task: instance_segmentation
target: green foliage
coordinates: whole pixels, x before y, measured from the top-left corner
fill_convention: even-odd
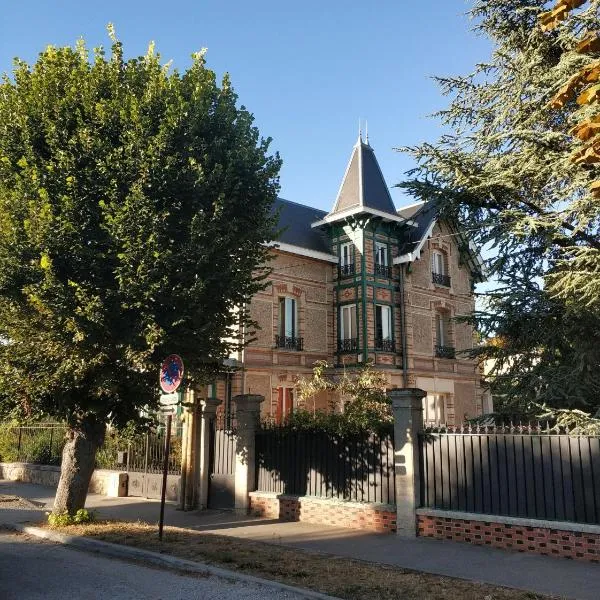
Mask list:
[[[25,429],[21,435],[21,440],[19,449],[19,432],[18,428],[0,425],[0,462],[25,462],[48,465],[59,465],[65,440],[64,435],[64,429],[57,428],[52,431],[46,428]]]
[[[374,369],[370,362],[352,371],[344,370],[341,374],[331,369],[326,361],[318,361],[313,368],[312,378],[297,378],[296,387],[299,403],[304,405],[318,394],[326,392],[331,398],[329,411],[310,411],[305,408],[296,411],[289,416],[286,424],[295,428],[324,430],[339,434],[355,433],[367,431],[391,431],[393,420],[390,403],[385,391],[388,382],[385,374]]]
[[[579,54],[574,50],[583,33],[600,29],[599,0],[592,0],[552,32],[543,33],[538,25],[538,14],[547,8],[547,0],[474,0],[470,13],[477,33],[486,36],[494,46],[490,60],[476,65],[470,76],[437,78],[443,93],[451,98],[448,106],[437,115],[448,131],[436,144],[426,143],[408,150],[419,164],[402,186],[419,199],[437,199],[442,214],[461,224],[478,246],[489,254],[488,275],[497,284],[480,298],[480,308],[472,321],[485,336],[486,343],[474,353],[492,360],[491,381],[494,398],[525,410],[534,403],[562,407],[597,406],[600,390],[600,238],[600,203],[590,194],[590,185],[597,177],[597,170],[589,165],[575,165],[570,158],[580,143],[569,133],[574,124],[599,112],[598,103],[581,108],[574,99],[561,108],[550,108],[547,103],[577,70],[598,60],[598,55]]]
[[[203,52],[194,55],[191,67],[182,74],[163,64],[151,45],[146,56],[125,60],[122,46],[110,28],[112,45],[110,57],[99,47],[90,55],[82,41],[75,47],[48,47],[31,66],[17,59],[12,76],[5,75],[0,82],[0,337],[8,343],[0,345],[0,384],[11,393],[0,396],[0,413],[13,418],[47,415],[76,427],[87,422],[123,424],[139,418],[140,410],[156,403],[157,369],[165,355],[175,352],[184,358],[188,381],[202,381],[212,376],[220,360],[238,345],[239,323],[254,327],[247,314],[234,311],[263,287],[269,250],[264,243],[274,238],[276,222],[270,211],[278,189],[279,156],[268,156],[269,139],[261,139],[251,114],[241,107],[226,75],[219,86],[214,72],[206,68]]]
[[[52,513],[48,515],[48,522],[51,528],[59,528],[71,525],[89,523],[95,521],[96,517],[94,512],[84,508],[76,511],[76,514],[70,515],[67,511],[56,514]]]

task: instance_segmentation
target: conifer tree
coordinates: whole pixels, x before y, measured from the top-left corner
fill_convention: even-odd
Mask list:
[[[444,213],[460,222],[472,239],[489,254],[487,276],[497,283],[481,300],[482,309],[473,318],[484,335],[484,345],[475,351],[483,357],[494,358],[493,383],[496,399],[518,408],[541,402],[560,407],[600,405],[600,205],[594,185],[598,178],[598,162],[578,160],[583,144],[572,129],[580,122],[598,118],[598,102],[577,103],[577,94],[563,102],[552,102],[574,75],[598,63],[598,48],[581,52],[581,40],[594,39],[600,29],[599,0],[582,3],[550,30],[540,25],[540,16],[551,7],[544,0],[475,0],[470,13],[477,33],[490,39],[494,50],[489,61],[478,64],[468,76],[437,78],[443,93],[451,98],[448,106],[437,115],[448,132],[437,142],[406,149],[417,159],[418,166],[401,185],[419,199],[437,198]],[[597,82],[583,81],[578,93],[592,89]]]

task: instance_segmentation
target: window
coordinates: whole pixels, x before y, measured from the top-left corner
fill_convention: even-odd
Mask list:
[[[279,299],[279,315],[278,334],[276,337],[276,347],[291,350],[303,350],[303,339],[298,335],[297,314],[297,306],[296,299],[285,297]]]
[[[393,337],[392,314],[391,307],[386,305],[376,305],[375,309],[375,345],[376,349],[391,352],[395,352],[395,344],[392,338]]]
[[[353,258],[353,247],[352,243],[348,242],[340,245],[340,266],[346,266],[354,262]]]
[[[279,387],[278,392],[276,414],[276,423],[280,424],[284,423],[291,414],[292,414],[294,406],[294,392],[293,388],[285,387]]]
[[[388,265],[388,248],[387,244],[376,241],[375,244],[375,264],[387,267]]]
[[[441,252],[437,251],[432,251],[432,272],[441,275],[445,275],[445,269],[444,256]]]
[[[356,305],[352,304],[353,305],[345,305],[340,307],[339,317],[340,321],[340,337],[338,343],[338,350],[342,352],[356,350],[358,346],[357,341]]]
[[[442,252],[434,250],[431,255],[432,261],[432,280],[434,284],[450,288],[451,282],[450,276],[446,272],[446,260],[445,256]]]
[[[425,425],[437,425],[445,422],[445,401],[446,397],[444,394],[428,393],[428,395],[423,398],[423,419]]]
[[[279,335],[282,337],[296,337],[296,300],[291,298],[280,298],[279,303],[280,312],[279,313]]]
[[[391,278],[391,269],[388,263],[388,245],[377,241],[375,243],[375,274],[382,277]]]
[[[354,256],[354,247],[351,242],[347,242],[340,245],[340,261],[339,265],[340,269],[340,276],[346,276],[352,275],[355,273]]]
[[[449,334],[449,320],[447,315],[443,313],[436,313],[436,356],[443,358],[448,358],[452,359],[455,358],[455,349],[451,346]]]

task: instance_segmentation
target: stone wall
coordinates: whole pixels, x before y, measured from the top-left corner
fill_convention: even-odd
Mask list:
[[[56,466],[42,465],[27,463],[0,463],[0,479],[4,479],[12,481],[19,481],[54,487],[58,486],[60,475],[60,467]],[[93,474],[88,491],[91,493],[114,496],[119,495],[126,495],[126,493],[118,494],[118,488],[123,492],[123,481],[125,493],[127,488],[126,481],[126,473],[115,471],[100,469],[96,469]],[[117,493],[114,492],[116,486]]]

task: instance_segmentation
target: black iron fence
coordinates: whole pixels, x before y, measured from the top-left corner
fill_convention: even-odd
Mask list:
[[[353,263],[346,263],[348,264],[340,265],[339,269],[340,277],[347,277],[355,274],[355,264]]]
[[[474,513],[600,524],[600,438],[584,436],[576,437],[558,433],[539,427],[512,427],[505,427],[428,431],[420,436],[421,458],[421,499],[424,507]]]
[[[0,426],[0,462],[25,462],[50,465],[59,465],[61,461],[62,450],[65,442],[66,427],[61,424],[42,424],[36,425],[16,427],[6,426]]]
[[[450,276],[436,272],[432,272],[432,281],[434,284],[447,287],[451,287],[451,280]]]
[[[350,338],[346,339],[338,339],[338,352],[355,352],[358,348],[358,338]]]
[[[289,350],[302,351],[303,349],[303,337],[297,337],[285,336],[275,335],[275,347],[277,348]]]
[[[299,431],[283,426],[262,428],[256,435],[256,460],[257,490],[285,494],[334,498],[353,501],[395,504],[394,453],[392,436],[367,435],[342,437],[322,431]]]
[[[38,425],[14,427],[0,425],[0,462],[24,462],[49,465],[60,465],[67,427],[63,424],[42,424]],[[115,470],[143,471],[149,473],[161,473],[164,461],[165,439],[164,433],[150,433],[125,440],[116,432],[108,431],[104,444],[98,450],[96,458],[96,467]],[[172,436],[171,441],[169,461],[169,474],[181,474],[181,438]]]

